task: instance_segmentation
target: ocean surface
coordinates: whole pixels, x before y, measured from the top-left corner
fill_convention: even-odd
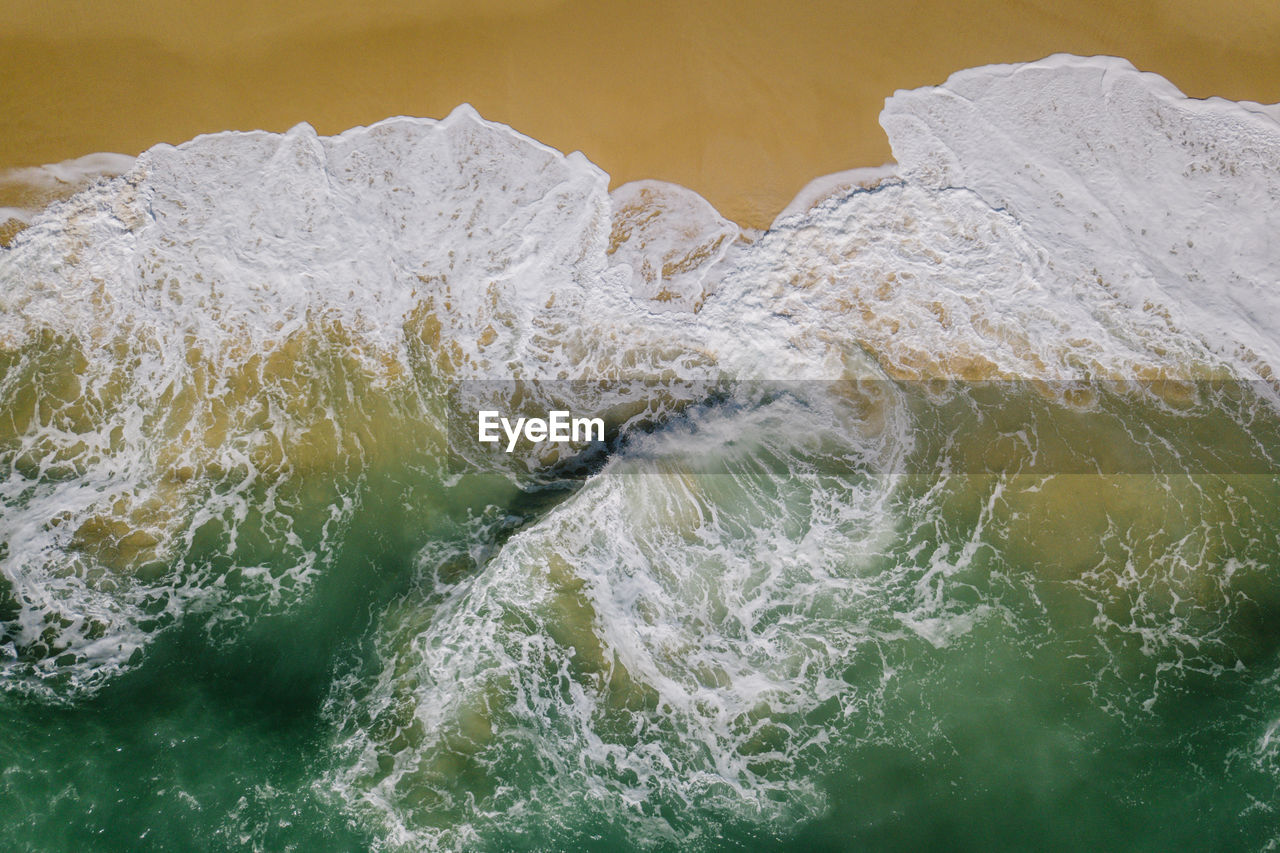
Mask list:
[[[746,851],[1176,849],[1268,850],[1280,845],[1280,109],[1191,98],[1120,59],[1064,56],[955,73],[945,85],[894,94],[881,116],[897,165],[818,179],[766,229],[742,229],[689,189],[653,180],[617,186],[582,154],[565,155],[461,105],[444,120],[395,118],[326,138],[302,124],[285,133],[221,133],[81,167],[122,172],[40,212],[0,250],[0,789],[0,846],[7,850]],[[475,442],[474,413],[490,409],[530,416],[557,408],[605,420],[606,441],[494,451]]]

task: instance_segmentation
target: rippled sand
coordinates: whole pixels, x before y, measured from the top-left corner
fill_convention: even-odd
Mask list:
[[[817,175],[886,161],[891,155],[877,118],[885,97],[897,89],[937,83],[959,67],[1034,59],[1055,52],[1122,54],[1143,70],[1158,71],[1191,95],[1280,101],[1280,5],[1259,0],[1146,2],[1014,2],[869,4],[819,0],[799,6],[774,2],[613,2],[390,0],[354,6],[332,0],[288,0],[265,11],[246,0],[174,4],[153,0],[87,5],[67,0],[31,4],[0,1],[0,168],[55,162],[99,151],[136,153],[159,141],[176,143],[206,131],[260,128],[280,131],[304,119],[326,134],[400,113],[441,117],[461,101],[470,101],[485,115],[566,151],[580,149],[621,183],[642,178],[670,180],[702,192],[723,214],[748,225],[766,225],[804,184]]]

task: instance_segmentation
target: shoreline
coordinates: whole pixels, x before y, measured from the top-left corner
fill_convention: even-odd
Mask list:
[[[1206,12],[1191,2],[1139,4],[1118,11],[1100,2],[1081,3],[1064,13],[1046,0],[984,1],[980,7],[850,8],[847,3],[823,0],[799,10],[771,2],[629,5],[491,0],[475,7],[445,0],[430,7],[394,0],[349,12],[330,0],[260,14],[246,4],[228,11],[205,0],[176,9],[146,0],[101,10],[55,0],[38,10],[16,6],[6,10],[7,35],[0,37],[0,68],[9,83],[0,95],[0,170],[66,161],[102,150],[136,155],[152,145],[230,129],[282,132],[304,120],[326,136],[398,114],[443,118],[459,103],[472,103],[481,114],[565,152],[579,150],[611,175],[614,187],[644,178],[688,186],[744,227],[764,227],[815,177],[885,163],[892,157],[877,115],[893,91],[939,84],[957,69],[1038,59],[1059,52],[1124,56],[1142,70],[1158,72],[1190,96],[1271,102],[1280,100],[1280,8],[1256,9],[1245,0]]]
[[[8,246],[42,210],[91,186],[101,179],[115,177],[130,170],[137,158],[121,153],[99,152],[56,163],[0,170],[0,247]],[[1280,124],[1280,103],[1266,104],[1248,100],[1234,101],[1216,96],[1198,98],[1188,95],[1163,76],[1135,68],[1127,59],[1103,56],[1083,57],[1067,54],[1055,54],[1033,63],[1013,64],[1000,63],[955,70],[942,82],[915,90],[896,90],[886,101],[886,110],[879,114],[886,148],[890,139],[889,125],[882,125],[887,116],[892,123],[893,100],[912,97],[928,91],[949,90],[964,98],[969,81],[1003,77],[1026,68],[1089,67],[1101,68],[1100,87],[1108,71],[1138,75],[1153,95],[1172,104],[1197,104],[1196,110],[1217,111],[1223,115],[1252,115],[1265,122]],[[868,190],[902,177],[898,162],[891,160],[879,165],[863,165],[811,177],[767,219],[741,218],[719,208],[696,188],[660,178],[644,177],[622,180],[588,157],[593,166],[608,175],[611,194],[627,184],[656,183],[697,194],[719,215],[734,223],[744,233],[767,231],[783,219],[807,211],[835,195],[859,189]],[[563,156],[583,154],[580,150],[566,151],[536,138],[509,123],[489,119],[479,114],[473,105],[464,102],[442,118],[423,118],[426,122],[444,123],[457,113],[469,113],[487,123],[501,125],[517,137]],[[318,131],[310,122],[298,123],[322,138],[333,139],[391,122],[402,115],[348,128],[329,136]],[[181,148],[205,136],[246,133],[234,130],[202,134],[176,144]]]

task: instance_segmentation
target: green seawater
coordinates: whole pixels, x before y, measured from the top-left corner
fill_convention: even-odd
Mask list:
[[[154,576],[228,587],[228,596],[170,619],[156,603],[153,635],[124,670],[90,691],[55,688],[55,698],[13,685],[0,696],[0,849],[41,851],[466,849],[471,850],[1262,850],[1280,841],[1280,485],[1277,417],[1246,387],[1175,405],[1104,389],[1092,410],[1025,388],[994,385],[936,397],[923,387],[904,388],[915,443],[906,458],[878,474],[844,451],[838,427],[813,441],[768,419],[745,425],[758,400],[682,412],[587,472],[549,481],[451,468],[438,427],[414,426],[395,402],[369,406],[360,445],[370,464],[260,473],[236,522],[204,519]],[[237,593],[243,567],[286,578],[305,548],[323,548],[314,575],[272,600]],[[756,708],[733,706],[750,672],[769,673]],[[895,520],[839,514],[860,493],[883,495],[867,509]],[[622,634],[610,634],[610,601],[633,606]],[[211,475],[213,493],[239,484],[233,473]],[[445,718],[414,718],[440,696]],[[645,766],[666,767],[670,780],[642,778]],[[636,578],[639,599],[618,592],[623,578]],[[719,423],[721,440],[689,427]],[[331,506],[351,509],[327,528]],[[757,637],[776,657],[754,657]],[[19,618],[10,591],[3,618]],[[667,707],[686,691],[688,709]]]

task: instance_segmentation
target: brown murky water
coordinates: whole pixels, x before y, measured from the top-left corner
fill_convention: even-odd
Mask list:
[[[647,176],[695,188],[727,215],[747,224],[765,225],[813,176],[883,162],[892,156],[876,119],[884,98],[895,90],[936,83],[957,69],[990,63],[1032,60],[1058,51],[1123,55],[1143,69],[1162,73],[1190,95],[1280,101],[1280,4],[1263,0],[1137,2],[1024,0],[870,3],[847,0],[634,3],[485,0],[393,0],[351,5],[333,0],[286,0],[265,9],[247,0],[196,0],[179,4],[153,0],[92,4],[63,0],[29,3],[1,0],[0,13],[0,168],[54,162],[98,151],[138,152],[153,144],[226,129],[284,129],[304,119],[326,134],[396,114],[441,116],[468,100],[484,115],[564,150],[581,149],[620,183]]]

